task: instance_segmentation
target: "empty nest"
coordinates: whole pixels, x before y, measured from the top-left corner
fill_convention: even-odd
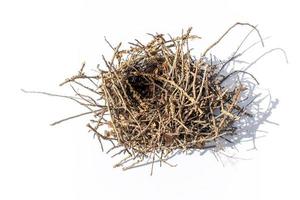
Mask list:
[[[225,32],[220,39],[206,49],[200,58],[195,58],[191,53],[188,42],[199,37],[191,34],[191,28],[178,37],[165,36],[161,34],[148,34],[153,38],[149,43],[143,44],[137,40],[131,44],[130,48],[121,50],[121,43],[115,48],[108,42],[114,52],[110,60],[103,59],[107,69],[103,70],[98,67],[98,72],[91,77],[84,72],[84,65],[76,76],[69,78],[62,84],[69,83],[76,84],[89,91],[91,95],[83,95],[73,88],[78,98],[73,98],[90,111],[79,115],[92,113],[93,117],[88,127],[98,138],[103,150],[102,141],[107,139],[113,145],[108,152],[119,149],[115,155],[123,154],[127,155],[114,166],[121,166],[126,169],[136,166],[140,162],[150,159],[152,166],[156,160],[168,164],[167,158],[177,150],[202,149],[215,146],[217,140],[225,136],[237,134],[235,124],[242,116],[251,117],[246,108],[240,105],[241,95],[247,88],[240,82],[233,82],[230,87],[224,86],[224,82],[231,76],[238,73],[248,73],[243,71],[234,71],[226,75],[222,73],[225,65],[234,60],[234,57],[221,65],[208,62],[206,55],[208,51],[220,42],[225,35],[236,25],[246,25],[251,27],[259,33],[255,27],[247,23],[236,23]]]

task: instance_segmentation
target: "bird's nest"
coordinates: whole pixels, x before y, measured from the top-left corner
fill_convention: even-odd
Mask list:
[[[150,158],[152,162],[159,161],[167,164],[166,158],[177,150],[202,149],[216,145],[216,141],[228,135],[236,134],[235,122],[239,121],[242,116],[251,117],[245,106],[240,105],[241,96],[247,88],[242,82],[232,82],[229,88],[224,83],[230,77],[239,73],[248,73],[244,71],[235,71],[225,75],[221,72],[227,64],[235,59],[235,57],[220,65],[208,62],[205,56],[209,50],[215,46],[235,25],[246,25],[251,27],[259,34],[255,27],[246,23],[236,23],[225,32],[220,39],[206,49],[200,58],[195,58],[189,49],[188,42],[199,37],[191,34],[191,28],[179,37],[165,36],[161,34],[151,35],[152,39],[149,43],[143,44],[137,40],[127,49],[121,49],[121,44],[116,47],[111,46],[114,52],[110,60],[103,59],[106,66],[106,70],[98,68],[98,72],[91,76],[84,73],[84,64],[78,74],[66,80],[63,84],[68,83],[79,85],[91,93],[85,96],[74,89],[78,97],[77,101],[90,110],[80,115],[92,113],[93,115],[88,127],[99,139],[101,146],[103,141],[110,141],[113,146],[109,151],[119,149],[119,153],[127,154],[116,166],[131,167],[140,162]]]

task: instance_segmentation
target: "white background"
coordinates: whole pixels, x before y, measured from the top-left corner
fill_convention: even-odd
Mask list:
[[[296,1],[265,1],[259,0],[243,1],[223,0],[225,1],[207,0],[164,1],[160,0],[139,1],[53,0],[49,1],[33,0],[21,1],[0,1],[0,125],[0,199],[6,200],[27,199],[152,199],[252,199],[299,199],[299,124],[299,40],[299,7]],[[178,165],[175,169],[167,166],[155,167],[153,176],[149,176],[150,170],[149,166],[127,171],[111,168],[116,161],[100,151],[100,144],[94,139],[85,126],[89,118],[76,119],[54,127],[49,126],[50,122],[84,111],[79,106],[66,100],[38,95],[24,94],[19,89],[37,90],[63,94],[71,94],[69,89],[58,86],[65,78],[76,73],[84,60],[91,69],[101,62],[101,54],[109,55],[110,50],[103,40],[105,35],[112,43],[132,41],[137,38],[145,41],[147,32],[156,32],[180,34],[182,28],[194,27],[193,32],[203,37],[197,44],[200,52],[217,39],[226,29],[237,21],[258,24],[263,37],[272,36],[266,43],[265,49],[257,47],[249,52],[255,59],[260,53],[279,46],[286,50],[290,64],[286,64],[281,52],[274,52],[263,59],[250,69],[260,81],[261,87],[270,90],[272,97],[280,102],[268,120],[280,125],[265,123],[261,128],[269,133],[256,141],[257,150],[246,151],[240,144],[241,151],[236,153],[235,159],[222,156],[223,162],[217,161],[211,153],[190,156],[180,155],[170,162]],[[242,37],[239,33],[243,34],[250,29],[239,27],[232,34],[238,37],[228,37],[213,53],[228,57]],[[252,41],[256,41],[257,37],[253,34]],[[230,41],[236,42],[230,47]]]

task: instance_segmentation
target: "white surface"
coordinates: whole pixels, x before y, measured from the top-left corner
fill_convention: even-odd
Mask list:
[[[60,0],[38,1],[15,1],[0,1],[0,56],[1,70],[0,87],[1,95],[0,106],[1,116],[0,147],[0,199],[6,200],[27,199],[145,199],[250,199],[299,199],[299,134],[299,66],[299,14],[297,1],[288,0],[284,1],[231,1],[200,0],[170,1],[118,1],[114,0],[104,1],[64,1]],[[68,76],[75,74],[84,60],[90,68],[99,63],[101,54],[109,55],[109,48],[104,41],[104,35],[113,43],[131,41],[136,38],[145,38],[147,32],[157,32],[180,34],[182,28],[193,26],[193,32],[204,38],[198,42],[199,52],[213,42],[231,25],[238,21],[259,24],[259,28],[263,36],[273,36],[266,43],[265,49],[256,48],[249,53],[251,58],[255,58],[260,53],[275,47],[280,47],[286,50],[290,63],[286,65],[281,52],[273,52],[250,69],[260,81],[262,87],[270,90],[273,98],[279,99],[279,103],[268,120],[278,123],[278,126],[266,123],[261,127],[269,133],[256,141],[258,150],[250,151],[243,150],[235,155],[244,159],[229,159],[223,155],[224,166],[210,154],[177,157],[170,162],[179,164],[175,169],[164,165],[162,168],[155,167],[154,176],[149,176],[150,166],[127,171],[111,168],[115,160],[100,151],[100,146],[87,131],[85,125],[88,118],[76,119],[55,127],[50,127],[48,123],[82,111],[80,107],[65,100],[43,96],[20,93],[21,88],[61,93],[70,92],[67,88],[61,88],[57,85]],[[238,37],[224,41],[224,47],[220,46],[212,51],[226,57],[234,50],[228,48],[231,41],[240,42]],[[245,33],[246,28],[238,28],[231,34]],[[254,33],[251,41],[257,40]]]

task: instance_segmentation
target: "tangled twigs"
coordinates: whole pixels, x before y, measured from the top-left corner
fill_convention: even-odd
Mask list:
[[[231,29],[238,25],[250,26],[261,37],[255,26],[247,23],[237,23],[232,26],[214,43],[205,50],[202,57],[198,59],[192,56],[188,44],[190,40],[200,38],[191,34],[191,28],[185,33],[178,37],[166,37],[161,34],[151,35],[152,39],[148,44],[143,44],[136,39],[129,49],[121,50],[121,43],[115,48],[108,42],[114,53],[110,61],[103,59],[108,71],[100,70],[96,75],[90,76],[84,74],[84,64],[78,74],[66,80],[63,84],[69,83],[77,85],[88,91],[91,95],[83,95],[74,89],[81,105],[89,109],[89,112],[81,114],[93,113],[94,117],[87,126],[97,137],[102,145],[102,140],[110,140],[113,146],[109,151],[118,150],[114,155],[127,154],[127,156],[114,166],[123,166],[123,170],[134,167],[143,161],[150,160],[152,173],[154,162],[166,163],[171,166],[167,161],[169,156],[176,150],[201,149],[216,145],[216,141],[227,135],[233,135],[237,129],[233,124],[243,116],[250,117],[251,115],[240,105],[241,95],[248,88],[240,82],[232,83],[231,87],[225,87],[223,84],[229,77],[239,73],[250,73],[243,71],[234,71],[226,76],[220,74],[224,66],[207,62],[205,56],[210,49],[217,45]],[[109,127],[105,130],[100,128],[105,126]],[[233,57],[227,63],[232,61],[237,57]],[[133,161],[126,166],[124,165],[130,161]],[[100,101],[106,104],[101,106]]]

